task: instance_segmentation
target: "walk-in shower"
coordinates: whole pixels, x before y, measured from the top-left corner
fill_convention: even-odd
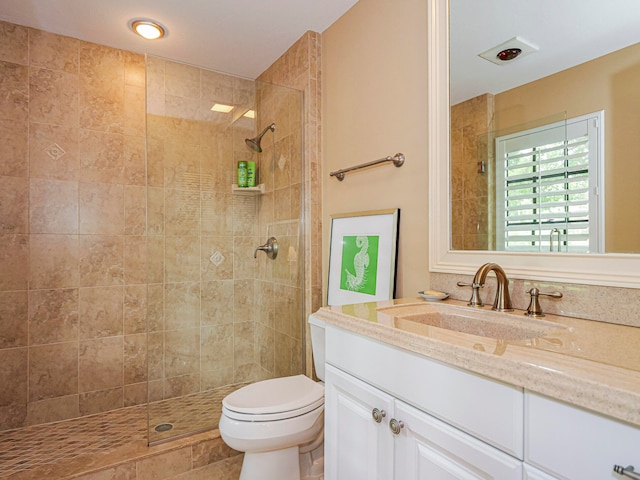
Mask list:
[[[227,465],[228,453],[215,430],[148,448],[147,444],[201,430],[215,429],[222,396],[246,382],[303,372],[303,303],[311,305],[311,261],[305,278],[302,273],[301,197],[311,195],[301,178],[310,178],[312,167],[301,164],[301,92],[262,82],[247,80],[0,21],[12,49],[0,52],[0,82],[16,94],[13,107],[0,112],[9,154],[0,157],[2,191],[11,201],[3,205],[0,239],[5,254],[0,260],[0,477],[62,479],[87,474],[110,477],[137,471],[178,475],[180,468],[204,469],[201,462]],[[256,161],[262,187],[238,192],[233,186],[239,160]],[[274,121],[278,127],[259,155],[251,152],[244,143]],[[282,247],[275,262],[264,255],[253,258],[256,246],[273,235]],[[212,104],[222,102],[235,107],[229,115],[211,111]],[[284,81],[292,85],[307,70],[289,72]],[[67,58],[82,59],[70,69],[60,67]],[[319,45],[315,34],[308,34],[300,42]],[[305,250],[320,251],[308,234]],[[37,66],[28,66],[28,59],[41,59]],[[220,456],[201,455],[214,449]],[[310,294],[303,300],[302,283]],[[269,69],[263,77],[276,80]],[[190,449],[194,459],[182,457]]]

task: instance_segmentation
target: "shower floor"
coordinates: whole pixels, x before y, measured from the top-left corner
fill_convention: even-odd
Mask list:
[[[80,466],[95,463],[87,457],[100,455],[105,461],[118,462],[120,457],[133,451],[145,452],[148,442],[153,443],[194,432],[217,428],[221,412],[221,399],[243,385],[234,385],[200,393],[150,404],[147,413],[147,406],[137,406],[54,423],[34,426],[0,432],[0,479],[15,475],[21,478],[29,478],[28,471],[67,462]],[[174,426],[170,431],[160,433],[153,431],[154,426],[161,423],[169,423]],[[147,437],[147,417],[151,428]]]
[[[149,440],[151,444],[170,438],[218,427],[222,406],[222,400],[225,396],[247,384],[237,384],[186,396],[156,402],[149,404]],[[155,426],[169,424],[173,427],[166,432],[156,431]]]

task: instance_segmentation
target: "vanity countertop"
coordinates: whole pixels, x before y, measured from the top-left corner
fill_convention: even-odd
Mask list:
[[[560,329],[540,338],[521,340],[496,339],[459,332],[411,321],[398,321],[385,312],[391,306],[429,303],[414,299],[396,300],[320,308],[314,315],[325,322],[384,343],[408,350],[460,368],[561,400],[640,426],[640,328],[554,315],[548,315],[542,320],[559,324]],[[465,306],[465,302],[446,299],[445,304]],[[522,319],[523,311],[517,310],[505,315],[518,315]]]

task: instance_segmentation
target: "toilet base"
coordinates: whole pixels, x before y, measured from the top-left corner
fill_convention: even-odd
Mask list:
[[[323,480],[324,476],[324,444],[322,440],[319,446],[311,450],[306,451],[306,453],[302,453],[302,447],[299,455],[300,475],[300,480]]]
[[[285,449],[265,452],[245,453],[241,471],[240,480],[300,480],[299,446],[295,446]]]

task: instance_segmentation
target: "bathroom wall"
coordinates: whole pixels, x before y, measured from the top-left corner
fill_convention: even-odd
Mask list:
[[[428,287],[428,219],[427,111],[427,3],[422,0],[404,0],[400,2],[381,0],[360,0],[349,11],[322,33],[323,116],[322,127],[323,137],[322,192],[324,285],[326,285],[329,246],[330,218],[332,214],[400,207],[399,258],[397,280],[397,295],[411,297]],[[392,155],[402,152],[407,159],[400,169],[388,164],[347,174],[343,182],[329,176],[329,172]]]
[[[145,213],[145,68],[143,56],[11,24],[0,21],[0,386],[0,429],[48,422],[146,402],[146,342]]]

